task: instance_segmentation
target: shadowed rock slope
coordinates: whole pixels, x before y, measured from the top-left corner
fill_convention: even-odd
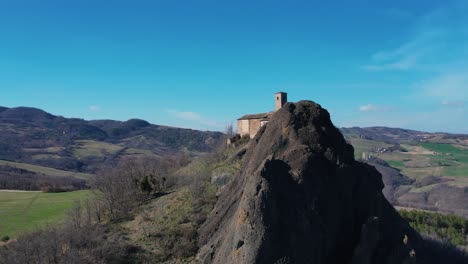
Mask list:
[[[372,167],[354,160],[352,146],[346,143],[341,133],[332,123],[328,112],[319,105],[309,101],[302,101],[294,104],[290,103],[275,113],[270,123],[262,129],[250,143],[240,175],[227,185],[211,215],[201,229],[199,241],[201,248],[197,258],[203,263],[373,263],[425,263],[423,240],[398,214],[382,194],[383,184],[380,174]]]

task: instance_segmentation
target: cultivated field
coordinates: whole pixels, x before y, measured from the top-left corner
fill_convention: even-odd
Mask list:
[[[375,150],[392,147],[389,144],[377,141],[357,138],[349,138],[350,143],[354,146],[356,158],[361,158],[363,152],[369,153],[373,156],[384,160],[391,166],[400,170],[403,174],[416,179],[421,179],[430,176],[443,177],[451,180],[450,184],[460,186],[468,186],[468,145],[460,143],[420,142],[408,142],[400,145],[401,150],[381,152]]]
[[[460,148],[458,148],[451,144],[421,143],[418,145],[401,145],[407,151],[401,152],[392,152],[381,154],[380,157],[385,160],[391,165],[399,169],[405,174],[416,178],[428,176],[433,176],[450,177],[455,179],[468,177],[468,150]]]
[[[378,149],[388,148],[394,145],[378,141],[359,138],[358,137],[348,138],[349,141],[353,146],[355,150],[355,157],[358,159],[362,158],[362,154],[365,153],[369,154],[369,153],[377,150]]]
[[[93,176],[90,174],[74,172],[61,170],[48,167],[41,166],[24,163],[1,160],[0,161],[0,166],[8,166],[15,167],[21,169],[27,170],[32,172],[44,174],[49,176],[62,177],[66,176],[79,178],[84,179],[88,179]]]
[[[73,149],[73,153],[76,158],[81,159],[88,157],[100,157],[112,155],[125,148],[124,147],[117,145],[104,142],[97,141],[91,140],[76,140]]]
[[[8,236],[12,238],[24,232],[49,224],[59,223],[63,219],[66,211],[72,207],[75,201],[79,201],[86,198],[91,193],[88,191],[81,191],[61,193],[24,192],[20,191],[0,191],[0,237]]]

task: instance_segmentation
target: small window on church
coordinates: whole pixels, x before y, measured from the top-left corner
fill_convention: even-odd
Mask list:
[[[277,100],[279,100],[279,97],[277,97]]]

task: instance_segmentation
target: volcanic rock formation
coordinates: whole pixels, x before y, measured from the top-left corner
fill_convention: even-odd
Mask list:
[[[340,132],[331,122],[329,113],[318,104],[308,101],[302,101],[297,103],[289,103],[275,113],[270,122],[259,131],[247,150],[241,172],[225,187],[212,214],[200,230],[200,250],[197,258],[203,263],[269,263],[360,263],[423,263],[423,258],[418,255],[423,250],[421,237],[399,215],[382,194],[383,184],[381,176],[374,167],[355,161],[352,146],[347,143]]]

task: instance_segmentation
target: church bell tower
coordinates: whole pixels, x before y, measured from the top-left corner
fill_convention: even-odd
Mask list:
[[[275,94],[275,110],[278,110],[284,106],[287,102],[287,93],[283,92],[279,92]]]

